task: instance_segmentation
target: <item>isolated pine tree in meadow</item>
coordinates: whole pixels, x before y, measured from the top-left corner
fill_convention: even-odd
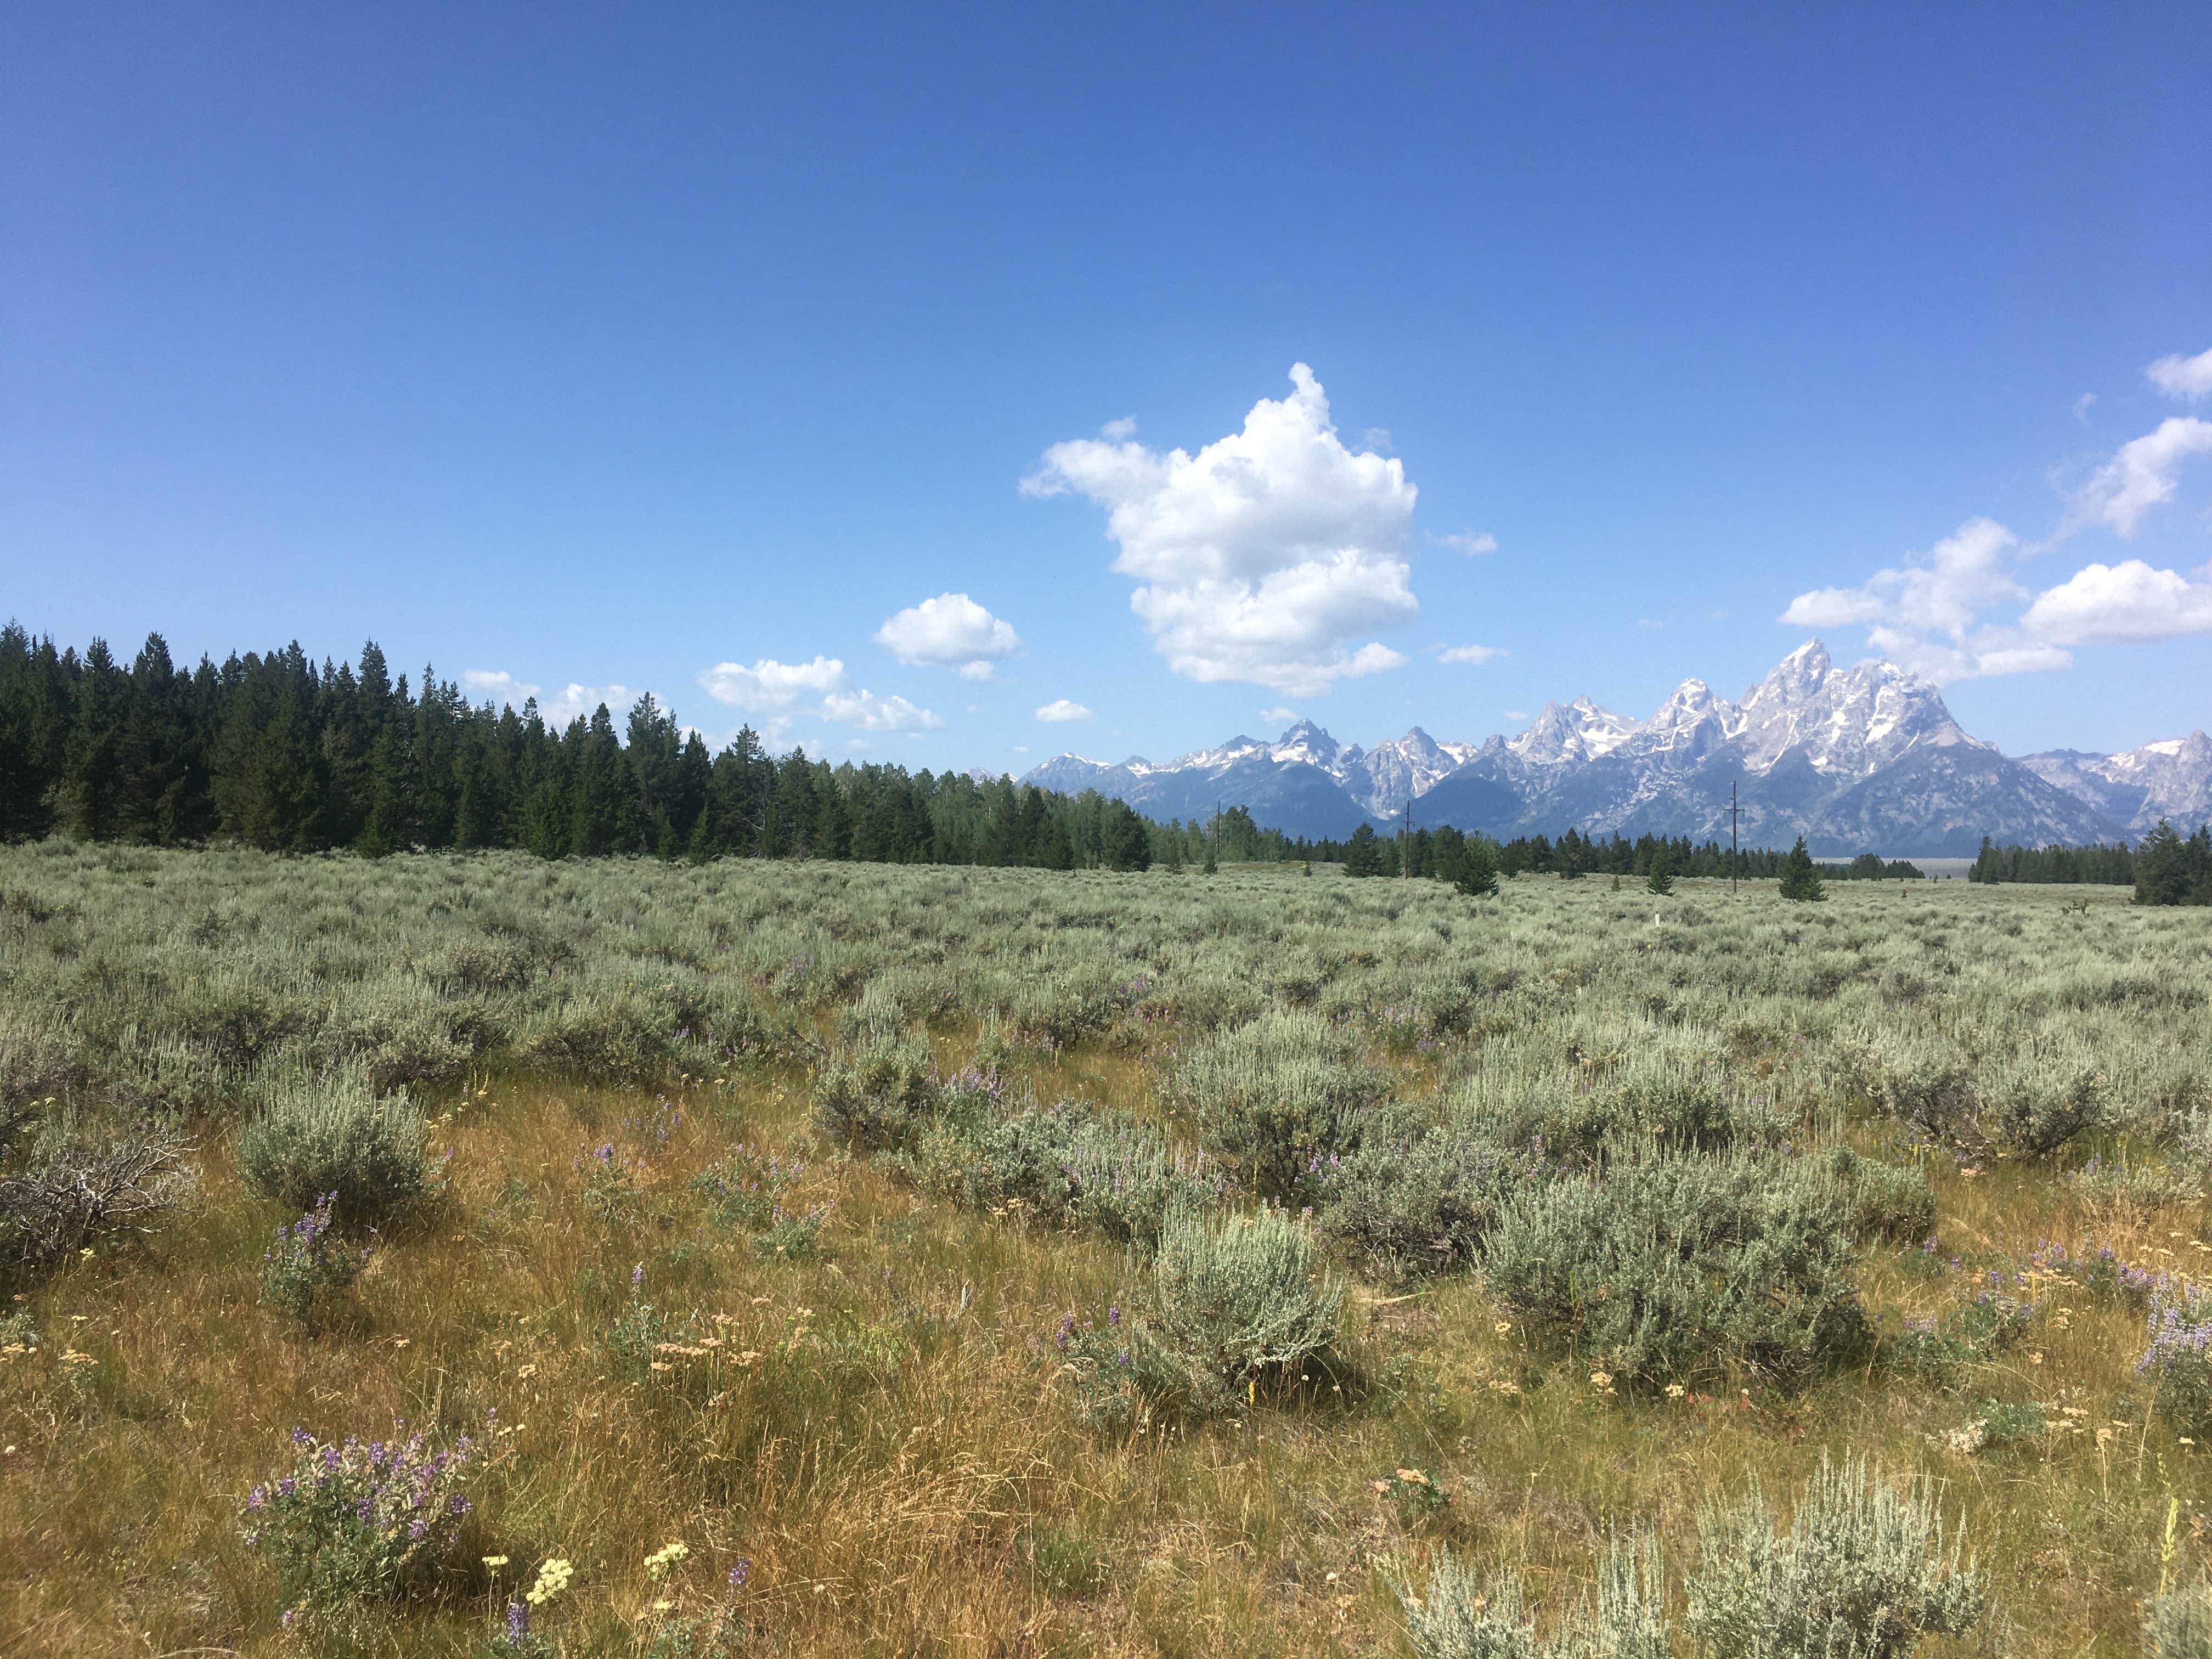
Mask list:
[[[1802,902],[1820,902],[1825,897],[1822,884],[1808,851],[1803,837],[1799,836],[1784,862],[1779,890],[1783,898]]]
[[[1471,836],[1467,841],[1454,877],[1454,884],[1459,892],[1470,897],[1495,896],[1498,890],[1498,870],[1496,852],[1486,836]]]
[[[1646,883],[1648,890],[1656,895],[1670,896],[1674,890],[1674,882],[1669,859],[1663,845],[1652,855]]]

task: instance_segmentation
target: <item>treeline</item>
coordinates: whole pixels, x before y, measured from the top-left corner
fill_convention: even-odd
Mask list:
[[[2037,848],[2016,846],[1999,847],[1985,836],[1966,879],[1984,884],[2009,883],[2132,885],[2136,879],[2135,852],[2124,843],[2070,847],[2055,845]]]
[[[1364,823],[1346,841],[1322,840],[1294,855],[1344,863],[1352,875],[1430,876],[1448,879],[1469,842],[1480,839],[1490,847],[1499,875],[1553,873],[1570,878],[1589,875],[1649,876],[1656,859],[1674,876],[1725,877],[1732,871],[1745,878],[1780,876],[1786,854],[1768,849],[1742,849],[1734,856],[1714,841],[1698,845],[1686,836],[1671,838],[1645,835],[1638,838],[1586,836],[1571,828],[1555,840],[1540,834],[1499,842],[1449,827],[1416,829],[1411,835],[1382,836]]]
[[[1924,872],[1911,862],[1904,860],[1884,860],[1875,854],[1862,854],[1846,864],[1820,864],[1816,866],[1818,876],[1823,879],[1861,880],[1887,880],[1926,879]]]
[[[749,728],[716,754],[648,696],[638,700],[620,732],[605,705],[557,730],[537,709],[474,705],[428,668],[415,690],[371,642],[356,665],[311,661],[297,646],[180,669],[156,634],[126,666],[95,640],[81,657],[11,623],[0,632],[0,840],[61,833],[94,841],[183,846],[220,838],[278,852],[523,848],[549,858],[622,853],[693,858],[799,855],[875,861],[1145,869],[1158,830],[1120,801],[887,765],[830,765],[797,749],[773,757]]]
[[[2212,904],[2212,827],[2202,824],[2186,838],[2163,818],[2134,849],[2123,844],[2045,848],[1998,847],[1985,836],[1968,879],[1986,884],[2007,883],[2133,885],[2137,902],[2154,905]]]

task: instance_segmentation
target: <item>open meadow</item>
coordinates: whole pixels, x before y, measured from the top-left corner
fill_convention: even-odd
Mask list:
[[[2212,910],[2133,907],[2125,889],[1837,881],[1809,904],[1758,884],[1516,878],[1495,898],[1293,865],[1147,875],[772,861],[543,860],[520,853],[356,859],[96,848],[58,841],[0,850],[0,1651],[29,1654],[1573,1655],[2138,1654],[2160,1592],[2160,1653],[2204,1652],[2212,1438]]]

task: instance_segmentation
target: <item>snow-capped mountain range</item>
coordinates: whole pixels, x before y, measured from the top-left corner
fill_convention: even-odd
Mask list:
[[[1520,734],[1474,744],[1438,742],[1419,728],[1370,748],[1340,744],[1311,720],[1298,721],[1273,743],[1247,737],[1160,765],[1134,757],[1115,765],[1064,754],[1036,768],[1024,781],[1072,792],[1095,787],[1158,818],[1203,817],[1219,801],[1292,834],[1342,836],[1363,821],[1393,823],[1411,806],[1414,821],[1507,835],[1565,830],[1727,836],[1730,784],[1736,787],[1745,845],[1785,845],[1801,833],[1822,857],[1874,851],[1890,856],[1971,854],[1984,835],[2026,844],[2132,839],[2164,816],[2186,830],[2212,815],[2212,742],[2202,731],[2109,757],[2058,750],[2012,759],[1960,728],[1934,684],[1886,661],[1838,670],[1818,640],[1793,652],[1735,702],[1717,697],[1702,680],[1685,680],[1646,720],[1617,714],[1585,698],[1547,704]]]

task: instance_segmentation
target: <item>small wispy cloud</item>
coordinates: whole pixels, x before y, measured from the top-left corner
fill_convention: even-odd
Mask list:
[[[1436,536],[1434,539],[1437,544],[1458,551],[1468,556],[1479,556],[1495,552],[1500,545],[1496,537],[1490,533],[1463,532]]]
[[[1033,716],[1037,721],[1047,723],[1063,723],[1087,721],[1094,718],[1093,712],[1084,705],[1063,697],[1036,709]]]
[[[1505,657],[1510,653],[1504,648],[1478,644],[1472,644],[1447,648],[1441,653],[1438,660],[1443,663],[1455,665],[1481,665]]]

